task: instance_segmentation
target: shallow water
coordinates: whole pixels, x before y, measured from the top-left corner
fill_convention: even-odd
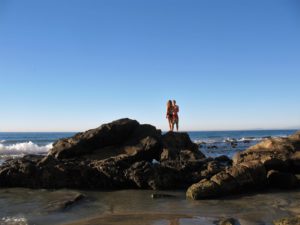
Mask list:
[[[204,200],[198,201],[186,200],[185,193],[180,191],[174,192],[158,192],[145,190],[101,191],[78,191],[84,194],[86,198],[71,207],[64,210],[55,208],[55,204],[61,200],[73,195],[77,191],[69,190],[50,191],[48,190],[35,190],[19,188],[11,189],[0,189],[0,224],[17,224],[21,225],[30,224],[42,225],[59,224],[129,224],[147,224],[151,225],[170,224],[178,225],[195,224],[214,224],[215,221],[223,217],[233,217],[239,220],[242,225],[259,224],[263,224],[270,225],[273,220],[290,215],[300,214],[300,191],[292,191],[285,193],[265,193],[218,200]],[[176,196],[172,198],[152,199],[151,193],[166,193]]]

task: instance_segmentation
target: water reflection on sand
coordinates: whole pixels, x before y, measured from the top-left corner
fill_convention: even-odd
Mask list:
[[[111,191],[85,191],[63,190],[55,191],[14,188],[12,189],[0,189],[0,224],[17,224],[21,225],[30,224],[42,225],[63,224],[81,225],[90,224],[98,224],[113,225],[117,224],[132,225],[139,225],[143,224],[156,225],[187,225],[214,224],[221,218],[228,218],[232,217],[238,219],[242,225],[261,224],[272,224],[272,220],[287,216],[300,214],[300,191],[290,191],[285,193],[275,192],[267,194],[263,193],[252,195],[245,195],[236,197],[217,200],[205,200],[199,201],[185,200],[185,192],[157,192],[160,193],[165,193],[176,196],[173,198],[151,199],[151,195],[155,191],[135,190]],[[57,203],[62,200],[79,192],[82,193],[87,197],[69,208],[65,209],[56,208]]]

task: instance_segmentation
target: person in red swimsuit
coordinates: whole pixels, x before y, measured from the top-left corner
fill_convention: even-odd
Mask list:
[[[167,103],[167,108],[166,117],[168,120],[169,126],[169,130],[172,131],[173,131],[173,109],[172,102],[170,99]]]
[[[176,129],[178,132],[179,126],[179,118],[178,114],[179,110],[179,106],[177,105],[176,104],[176,100],[173,100],[173,105],[172,103],[173,107],[173,121],[172,130],[174,129],[174,125],[176,125]]]

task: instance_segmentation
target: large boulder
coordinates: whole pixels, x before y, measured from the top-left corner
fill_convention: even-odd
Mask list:
[[[107,124],[105,124],[97,128],[89,130],[85,132],[76,134],[75,136],[69,138],[61,139],[54,144],[52,149],[50,150],[49,155],[53,156],[60,159],[67,158],[72,158],[80,156],[93,154],[97,156],[97,159],[104,159],[121,154],[134,152],[137,150],[134,148],[143,138],[150,137],[158,141],[161,135],[161,131],[150,125],[140,125],[136,120],[126,119],[121,119]]]
[[[266,171],[263,165],[257,161],[255,162],[245,163],[233,166],[216,174],[209,179],[204,179],[197,183],[189,187],[186,194],[188,198],[196,200],[208,198],[213,198],[235,194],[241,193],[250,190],[255,190],[260,189],[266,186],[266,181],[267,177],[266,175]]]
[[[268,138],[257,144],[249,148],[245,151],[237,153],[233,158],[234,164],[237,164],[243,162],[257,160],[264,162],[271,159],[278,159],[284,162],[288,163],[289,158],[296,152],[300,151],[300,131],[295,133],[295,134],[285,138]]]
[[[169,132],[165,134],[162,137],[163,150],[161,155],[160,158],[161,161],[166,160],[194,160],[201,159],[205,158],[205,155],[201,152],[199,150],[198,145],[192,142],[188,134],[187,133]]]

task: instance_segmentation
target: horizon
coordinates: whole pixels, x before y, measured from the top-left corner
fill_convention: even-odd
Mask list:
[[[295,126],[297,127],[278,128],[271,129],[265,128],[244,129],[226,130],[180,130],[177,132],[228,132],[251,131],[283,131],[287,130],[296,131],[300,131],[300,126]],[[90,128],[85,130],[69,131],[68,130],[64,131],[0,131],[0,133],[77,133],[84,132],[88,130],[97,128],[104,124],[101,124],[101,125],[93,127]],[[169,130],[164,130],[160,129],[163,132],[169,132]],[[178,131],[174,131],[172,132],[176,132]],[[157,126],[156,128],[159,129]],[[112,122],[114,121],[109,121]]]
[[[300,130],[299,84],[300,80],[300,3],[296,0],[283,1],[273,0],[244,2],[236,1],[170,1],[172,0],[143,2],[136,0],[107,2],[92,0],[84,2],[77,0],[70,2],[64,2],[57,0],[29,0],[25,2],[3,0],[0,4],[0,92],[2,107],[0,111],[0,132],[81,132],[115,120],[119,118],[132,118],[144,124],[151,124],[164,131],[168,130],[168,123],[165,117],[167,100],[176,99],[179,106],[180,131],[231,131],[254,130]]]

